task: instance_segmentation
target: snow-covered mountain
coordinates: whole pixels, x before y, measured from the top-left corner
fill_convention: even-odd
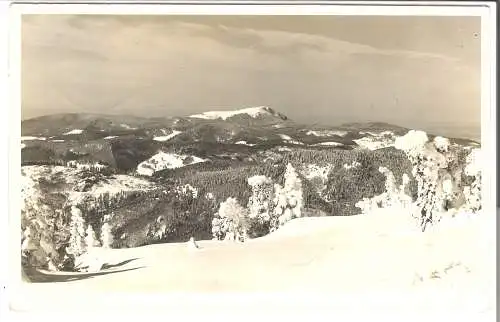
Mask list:
[[[396,137],[406,133],[408,129],[384,123],[354,123],[336,126],[312,127],[298,123],[269,107],[263,106],[223,111],[211,111],[186,117],[164,118],[144,118],[114,115],[76,114],[60,114],[40,117],[22,121],[22,129],[23,153],[27,159],[29,149],[34,148],[40,153],[55,154],[54,158],[63,157],[64,152],[76,146],[87,151],[90,158],[96,154],[109,154],[106,161],[134,163],[126,168],[134,168],[141,162],[144,154],[149,158],[164,146],[213,143],[232,144],[245,141],[247,146],[265,149],[270,146],[303,145],[314,146],[318,148],[334,148],[351,149],[359,147],[367,149],[378,149],[392,146]],[[127,154],[110,152],[120,149],[123,145],[127,146]],[[459,140],[461,144],[473,144],[473,141]],[[96,157],[94,161],[99,161],[101,157]],[[56,148],[52,143],[59,143]],[[47,142],[35,142],[43,140]]]
[[[282,114],[279,113],[269,107],[263,106],[258,107],[254,107],[241,109],[237,110],[221,111],[210,111],[199,114],[191,115],[190,118],[195,118],[213,120],[219,119],[226,120],[235,116],[245,116],[253,118],[265,117],[266,116],[274,117],[278,118],[282,120],[287,120],[288,118]]]

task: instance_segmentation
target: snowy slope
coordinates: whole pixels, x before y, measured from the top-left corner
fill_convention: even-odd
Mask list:
[[[255,146],[255,144],[251,144],[246,142],[247,141],[239,141],[234,144],[240,145]]]
[[[391,131],[384,131],[379,133],[375,132],[366,131],[362,131],[358,134],[365,135],[369,135],[356,140],[353,140],[357,145],[364,149],[375,150],[389,147],[394,146],[397,136]]]
[[[25,210],[26,204],[36,201],[36,197],[42,193],[38,185],[40,178],[46,178],[59,173],[64,179],[65,183],[73,187],[85,183],[79,175],[83,170],[87,169],[90,165],[73,162],[69,162],[70,166],[66,167],[62,166],[23,166],[21,170],[21,210]],[[104,194],[108,194],[113,196],[122,192],[135,191],[143,191],[155,188],[150,182],[143,179],[121,174],[116,174],[94,184],[84,192],[73,190],[68,190],[68,203],[77,204],[87,197],[97,197]],[[101,168],[104,166],[97,164],[92,164],[93,167]]]
[[[337,142],[332,142],[328,141],[330,142],[322,142],[315,144],[312,145],[314,146],[343,146],[344,144]]]
[[[348,133],[347,131],[343,131],[325,130],[308,130],[306,133],[306,135],[312,135],[318,137],[339,136],[343,137],[347,135]]]
[[[156,154],[147,160],[139,164],[137,168],[137,173],[147,176],[152,176],[155,172],[167,169],[172,169],[182,167],[187,165],[196,163],[205,162],[206,160],[200,158],[195,156],[180,155],[171,153],[166,153],[161,151]]]
[[[494,252],[495,242],[494,229],[490,229],[495,216],[478,216],[449,223],[438,230],[424,234],[413,228],[404,214],[393,212],[383,212],[369,216],[303,218],[293,220],[273,234],[241,244],[213,241],[197,241],[200,249],[191,250],[186,243],[153,245],[137,248],[109,250],[98,249],[93,255],[104,263],[115,264],[130,260],[130,263],[120,266],[118,270],[135,269],[122,272],[63,283],[43,283],[23,286],[24,293],[20,293],[17,305],[44,308],[82,302],[71,300],[77,293],[98,291],[117,292],[216,292],[288,292],[293,296],[327,293],[331,303],[349,305],[354,300],[353,308],[376,309],[381,306],[394,309],[439,309],[466,312],[493,309],[494,302]],[[65,295],[59,303],[46,298],[49,292]],[[93,306],[107,306],[105,302],[97,302]],[[65,273],[58,272],[54,278]]]
[[[133,130],[138,129],[135,127],[133,127],[127,124],[120,124],[120,126],[126,129]]]
[[[211,120],[220,119],[225,120],[231,117],[238,115],[247,115],[253,118],[263,115],[269,115],[276,116],[276,113],[267,107],[262,106],[260,107],[255,107],[229,111],[213,111],[205,112],[200,114],[192,115],[189,117],[194,118],[208,119]]]
[[[290,135],[282,134],[278,134],[280,138],[286,142],[287,143],[295,144],[300,145],[304,145],[304,143],[296,140],[289,136]]]
[[[29,136],[22,136],[21,139],[21,141],[34,140],[38,140],[45,141],[46,139],[45,137],[41,137]]]
[[[167,141],[178,135],[182,133],[181,131],[173,130],[171,134],[166,135],[162,136],[157,136],[153,138],[153,140],[163,142]],[[164,133],[166,132],[164,131],[163,131]]]
[[[63,134],[64,135],[75,135],[82,134],[83,132],[83,130],[79,129],[74,129],[72,130],[71,130]]]

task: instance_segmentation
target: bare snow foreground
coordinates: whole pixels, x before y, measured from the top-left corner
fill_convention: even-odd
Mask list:
[[[75,280],[62,283],[25,283],[14,296],[13,307],[20,310],[48,310],[52,307],[77,308],[83,304],[94,309],[113,309],[139,304],[124,302],[131,293],[155,294],[169,297],[169,302],[159,302],[164,306],[179,301],[186,292],[217,292],[213,296],[224,295],[218,292],[268,294],[282,294],[275,298],[291,297],[287,304],[303,305],[305,301],[322,301],[341,310],[358,310],[371,311],[397,310],[401,312],[446,312],[464,317],[464,314],[495,313],[495,233],[494,216],[461,216],[450,219],[434,230],[423,233],[411,225],[407,215],[392,211],[381,211],[373,214],[348,217],[299,218],[291,221],[274,233],[245,243],[213,241],[195,241],[200,248],[192,252],[193,240],[188,243],[160,244],[128,249],[110,249],[94,248],[92,257],[94,261],[113,267],[90,276],[80,273],[73,273]],[[55,278],[68,273],[46,273]],[[57,294],[57,301],[46,294]],[[194,296],[189,304],[198,305]],[[220,306],[230,305],[227,298]]]

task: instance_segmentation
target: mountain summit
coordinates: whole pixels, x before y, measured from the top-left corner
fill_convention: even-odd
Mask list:
[[[226,120],[235,116],[247,115],[253,118],[265,117],[268,116],[277,117],[283,120],[289,119],[284,115],[275,111],[271,108],[266,106],[260,106],[258,107],[244,108],[244,109],[225,111],[210,111],[199,114],[191,115],[190,118],[210,119],[212,120],[219,119]]]

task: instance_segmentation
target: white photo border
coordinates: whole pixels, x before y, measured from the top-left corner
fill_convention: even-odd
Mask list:
[[[388,294],[370,306],[359,309],[357,305],[366,294],[347,294],[341,298],[327,298],[311,294],[188,294],[132,294],[114,293],[42,294],[36,291],[28,292],[20,283],[20,251],[19,244],[20,212],[18,183],[21,163],[19,144],[20,137],[21,89],[20,75],[21,55],[21,15],[26,14],[62,14],[187,15],[232,15],[236,14],[257,15],[391,15],[405,16],[424,15],[447,16],[480,16],[482,20],[481,35],[481,76],[481,145],[485,154],[483,182],[483,206],[487,213],[495,214],[492,218],[492,229],[496,229],[496,139],[496,2],[396,2],[359,1],[347,2],[290,2],[270,4],[257,1],[241,3],[226,1],[208,4],[202,1],[195,1],[188,4],[149,3],[145,4],[124,2],[118,3],[47,3],[29,4],[20,2],[11,4],[8,14],[8,48],[5,52],[9,63],[0,88],[8,90],[0,99],[7,111],[3,131],[7,130],[3,137],[7,144],[8,164],[2,168],[7,170],[4,182],[8,184],[5,193],[8,199],[8,220],[5,234],[9,239],[8,253],[2,258],[9,259],[7,293],[12,310],[33,312],[38,319],[45,313],[49,313],[52,321],[56,313],[37,306],[36,300],[41,296],[54,296],[66,312],[61,312],[63,318],[69,313],[83,317],[85,311],[101,312],[120,311],[128,315],[138,313],[141,319],[148,310],[156,310],[166,318],[189,315],[196,309],[200,314],[219,315],[219,310],[224,309],[220,314],[220,319],[232,316],[238,317],[243,312],[251,316],[254,310],[261,310],[264,314],[261,318],[269,318],[273,315],[291,314],[299,318],[301,313],[310,316],[313,310],[320,316],[329,315],[329,319],[336,317],[346,319],[355,311],[360,317],[367,316],[373,318],[378,315],[410,313],[395,309],[398,305],[398,294]],[[456,320],[468,320],[472,319],[462,312],[457,312]],[[418,320],[422,318],[417,311],[413,317]],[[134,308],[134,312],[125,311],[125,308]],[[437,314],[449,314],[450,312],[433,312]]]

